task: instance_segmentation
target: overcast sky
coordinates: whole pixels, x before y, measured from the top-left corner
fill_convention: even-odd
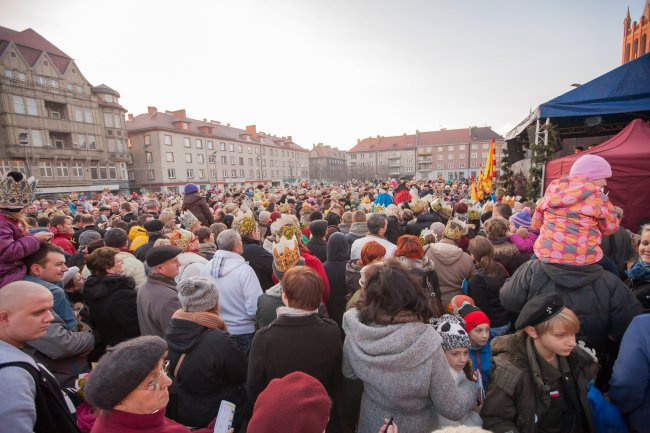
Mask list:
[[[306,149],[319,142],[349,150],[359,139],[372,136],[489,125],[502,134],[521,121],[534,107],[571,89],[571,83],[584,83],[620,65],[623,21],[629,4],[633,20],[639,20],[645,0],[559,0],[533,1],[511,0],[393,0],[313,0],[115,1],[69,0],[51,3],[40,0],[0,0],[0,25],[21,31],[29,26],[76,60],[81,72],[94,86],[104,83],[122,94],[121,103],[133,114],[144,113],[150,104],[162,111],[186,108],[189,117],[215,119],[241,128],[255,123],[259,131],[292,138]]]

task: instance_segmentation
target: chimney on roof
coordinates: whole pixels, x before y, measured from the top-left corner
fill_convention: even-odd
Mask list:
[[[149,106],[147,107],[148,113],[149,114],[153,114],[157,112],[157,108],[153,106]]]
[[[292,136],[287,136],[287,141],[291,143],[292,141]]]
[[[250,134],[253,139],[257,139],[257,136],[256,125],[247,125],[246,128],[247,133]]]
[[[129,121],[133,120],[133,113],[128,113],[128,119]]]
[[[204,117],[203,122],[207,122],[207,119],[205,118]]]
[[[359,139],[357,139],[357,144],[359,144],[361,140]]]
[[[181,110],[171,111],[170,114],[172,114],[174,118],[182,119],[187,117],[185,109],[179,109]]]
[[[230,127],[232,125],[229,123],[227,123],[227,127]]]

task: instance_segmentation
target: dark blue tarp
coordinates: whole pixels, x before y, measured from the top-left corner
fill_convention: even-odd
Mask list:
[[[644,55],[613,70],[587,83],[549,101],[540,106],[540,118],[549,118],[576,116],[588,116],[621,113],[631,113],[643,111],[650,111],[650,55]]]
[[[615,69],[543,104],[538,107],[524,120],[516,127],[505,135],[507,141],[517,136],[538,119],[570,117],[585,117],[610,114],[631,113],[650,111],[650,54],[646,54]]]

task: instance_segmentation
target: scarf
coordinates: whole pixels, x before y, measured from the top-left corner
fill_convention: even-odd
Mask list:
[[[282,289],[281,282],[280,282],[268,289],[265,293],[270,296],[273,297],[277,298],[281,298],[282,294]]]
[[[219,329],[227,332],[227,326],[223,319],[216,313],[211,311],[199,312],[187,312],[181,309],[179,309],[173,314],[172,319],[178,319],[190,321],[196,323],[209,329]]]
[[[368,230],[367,223],[365,222],[353,222],[350,227],[349,234],[359,237],[363,237],[367,235],[368,234]]]
[[[276,309],[276,314],[279,318],[281,316],[298,317],[302,317],[318,313],[318,309],[311,311],[304,310],[286,306],[281,306]]]
[[[627,272],[629,278],[637,282],[645,282],[650,281],[650,263],[646,263],[639,259]]]
[[[405,323],[417,322],[424,323],[422,319],[418,315],[411,311],[404,310],[399,312],[393,317],[390,316],[382,312],[377,315],[375,322],[381,325],[389,325]]]

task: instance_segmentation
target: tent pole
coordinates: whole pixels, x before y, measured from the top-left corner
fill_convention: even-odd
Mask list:
[[[544,197],[545,187],[545,169],[546,163],[544,163],[542,167],[541,174],[541,179],[540,198]],[[549,130],[548,130],[550,122],[550,118],[546,118],[544,132],[544,145],[545,147],[549,145],[548,141],[549,135]],[[538,121],[538,126],[539,124],[539,119]]]

